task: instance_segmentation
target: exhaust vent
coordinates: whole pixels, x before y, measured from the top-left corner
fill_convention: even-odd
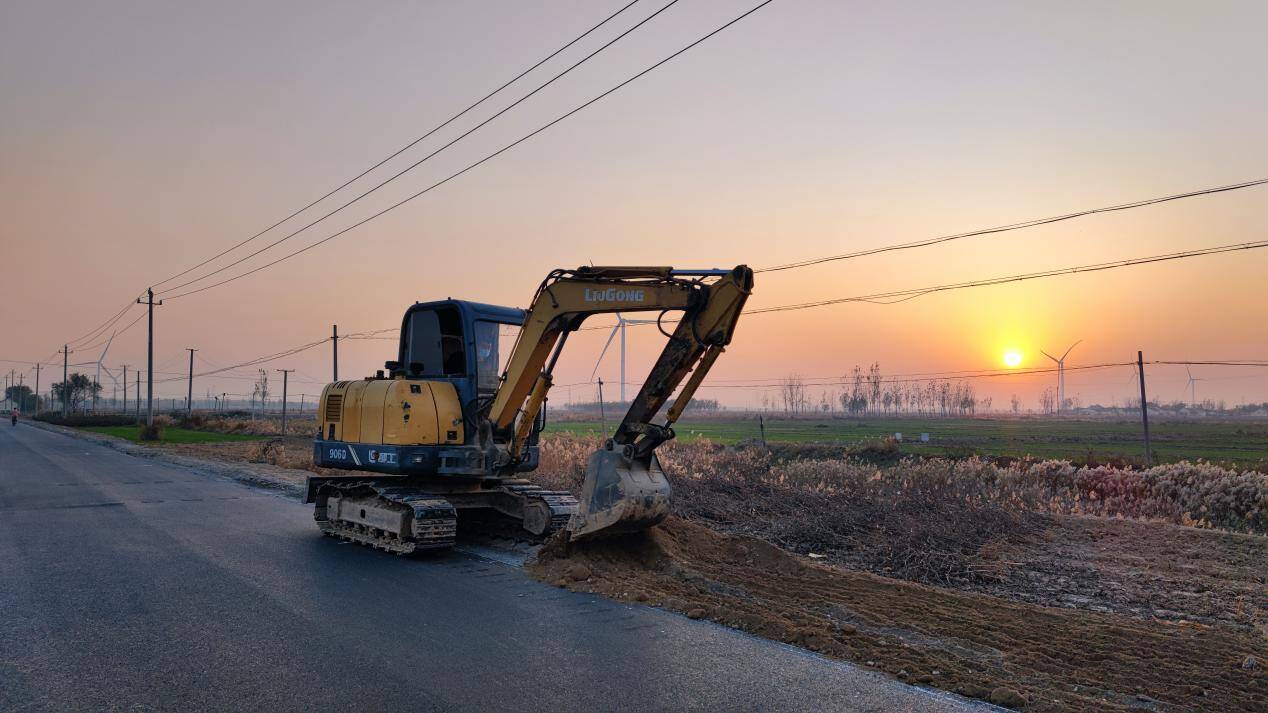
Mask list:
[[[343,394],[329,394],[326,399],[325,412],[325,421],[330,422],[339,422],[341,418]]]

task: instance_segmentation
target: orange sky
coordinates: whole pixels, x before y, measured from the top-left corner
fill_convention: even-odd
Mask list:
[[[1260,3],[983,3],[886,5],[778,0],[756,15],[545,134],[383,218],[268,271],[160,307],[155,358],[160,371],[184,372],[184,347],[198,347],[202,371],[319,339],[337,322],[345,333],[393,326],[410,302],[452,296],[523,307],[547,269],[581,264],[768,265],[1268,176],[1268,93],[1263,92]],[[149,285],[252,235],[406,143],[595,23],[618,3],[568,2],[359,6],[342,3],[64,5],[8,2],[1,34],[0,239],[10,297],[0,305],[1,358],[33,362],[93,328]],[[893,306],[858,304],[748,317],[714,376],[721,380],[840,375],[876,360],[886,373],[997,368],[1006,347],[1022,350],[1026,367],[1045,367],[1039,349],[1057,350],[1080,338],[1071,365],[1134,359],[1268,359],[1268,301],[1262,297],[1268,250],[923,297]],[[935,284],[1260,239],[1268,226],[1268,187],[1252,189],[903,252],[759,276],[753,308]],[[684,1],[543,93],[357,206],[259,258],[326,236],[486,154],[706,32],[751,5],[737,0]],[[1197,368],[1199,398],[1268,401],[1268,370]],[[1069,375],[1067,391],[1084,402],[1121,403],[1131,395],[1130,368]],[[558,383],[587,381],[605,333],[580,333],[560,364]],[[329,350],[320,348],[267,365],[297,369],[295,390],[315,395],[329,374]],[[342,375],[368,374],[393,354],[393,341],[346,342],[341,353]],[[1016,392],[1031,409],[1051,377],[980,382],[999,408]],[[144,363],[143,322],[116,339],[106,364]],[[1182,367],[1150,370],[1158,399],[1187,399]],[[637,379],[658,347],[654,330],[633,330],[630,376]],[[197,381],[195,393],[250,393],[247,372]],[[759,390],[705,391],[733,405],[759,404]],[[559,59],[505,96],[507,102],[567,65]],[[385,177],[431,150],[420,146],[374,175]],[[660,6],[638,4],[603,39]],[[184,396],[183,382],[159,386],[161,397]],[[471,125],[469,121],[425,144],[433,148]],[[613,382],[618,360],[609,358],[599,375]]]

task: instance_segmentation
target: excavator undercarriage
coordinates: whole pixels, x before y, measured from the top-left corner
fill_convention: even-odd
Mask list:
[[[667,267],[589,267],[553,271],[540,286],[528,311],[454,300],[413,305],[403,319],[398,357],[372,378],[331,383],[323,390],[313,457],[318,466],[364,472],[346,476],[322,475],[309,478],[305,501],[315,503],[314,516],[322,533],[401,555],[452,546],[461,524],[514,533],[517,538],[540,541],[561,529],[574,539],[638,532],[662,522],[670,510],[670,487],[655,455],[655,448],[674,437],[673,426],[731,337],[753,282],[751,269],[741,265],[731,270],[677,270]],[[568,338],[592,314],[658,311],[657,327],[670,339],[615,432],[589,460],[579,500],[567,492],[543,489],[518,475],[538,466],[538,446],[553,369]],[[514,328],[519,331],[504,361],[498,339]],[[672,333],[667,332],[662,317],[673,310],[682,313]],[[664,423],[652,423],[663,411]]]

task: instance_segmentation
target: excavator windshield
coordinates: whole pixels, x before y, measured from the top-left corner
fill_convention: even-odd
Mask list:
[[[518,325],[481,320],[475,322],[475,336],[477,383],[479,391],[483,393],[493,393],[497,389],[515,341],[521,329]]]

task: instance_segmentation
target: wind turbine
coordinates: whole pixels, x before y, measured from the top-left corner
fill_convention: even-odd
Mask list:
[[[620,335],[620,386],[619,393],[621,404],[626,402],[625,388],[626,382],[626,325],[655,324],[657,320],[633,320],[624,318],[621,313],[616,313],[617,322],[609,336],[597,360],[589,380],[594,381],[595,375],[613,339],[619,331]]]
[[[1195,386],[1196,382],[1204,379],[1195,378],[1192,374],[1188,366],[1186,366],[1186,372],[1188,376],[1188,381],[1187,386],[1190,391],[1190,403],[1191,407],[1196,408]]]
[[[1078,340],[1070,346],[1060,358],[1055,357],[1042,350],[1039,351],[1057,364],[1058,382],[1058,395],[1057,412],[1059,413],[1064,405],[1065,398],[1064,364],[1066,358],[1073,349],[1076,346],[1084,340]]]
[[[95,384],[99,385],[102,368],[102,362],[105,358],[112,343],[113,338],[117,333],[112,333],[96,363],[97,371],[96,370]],[[94,386],[92,393],[93,403],[93,412],[96,413],[97,407],[97,390]],[[114,377],[107,368],[107,373],[114,381]]]

